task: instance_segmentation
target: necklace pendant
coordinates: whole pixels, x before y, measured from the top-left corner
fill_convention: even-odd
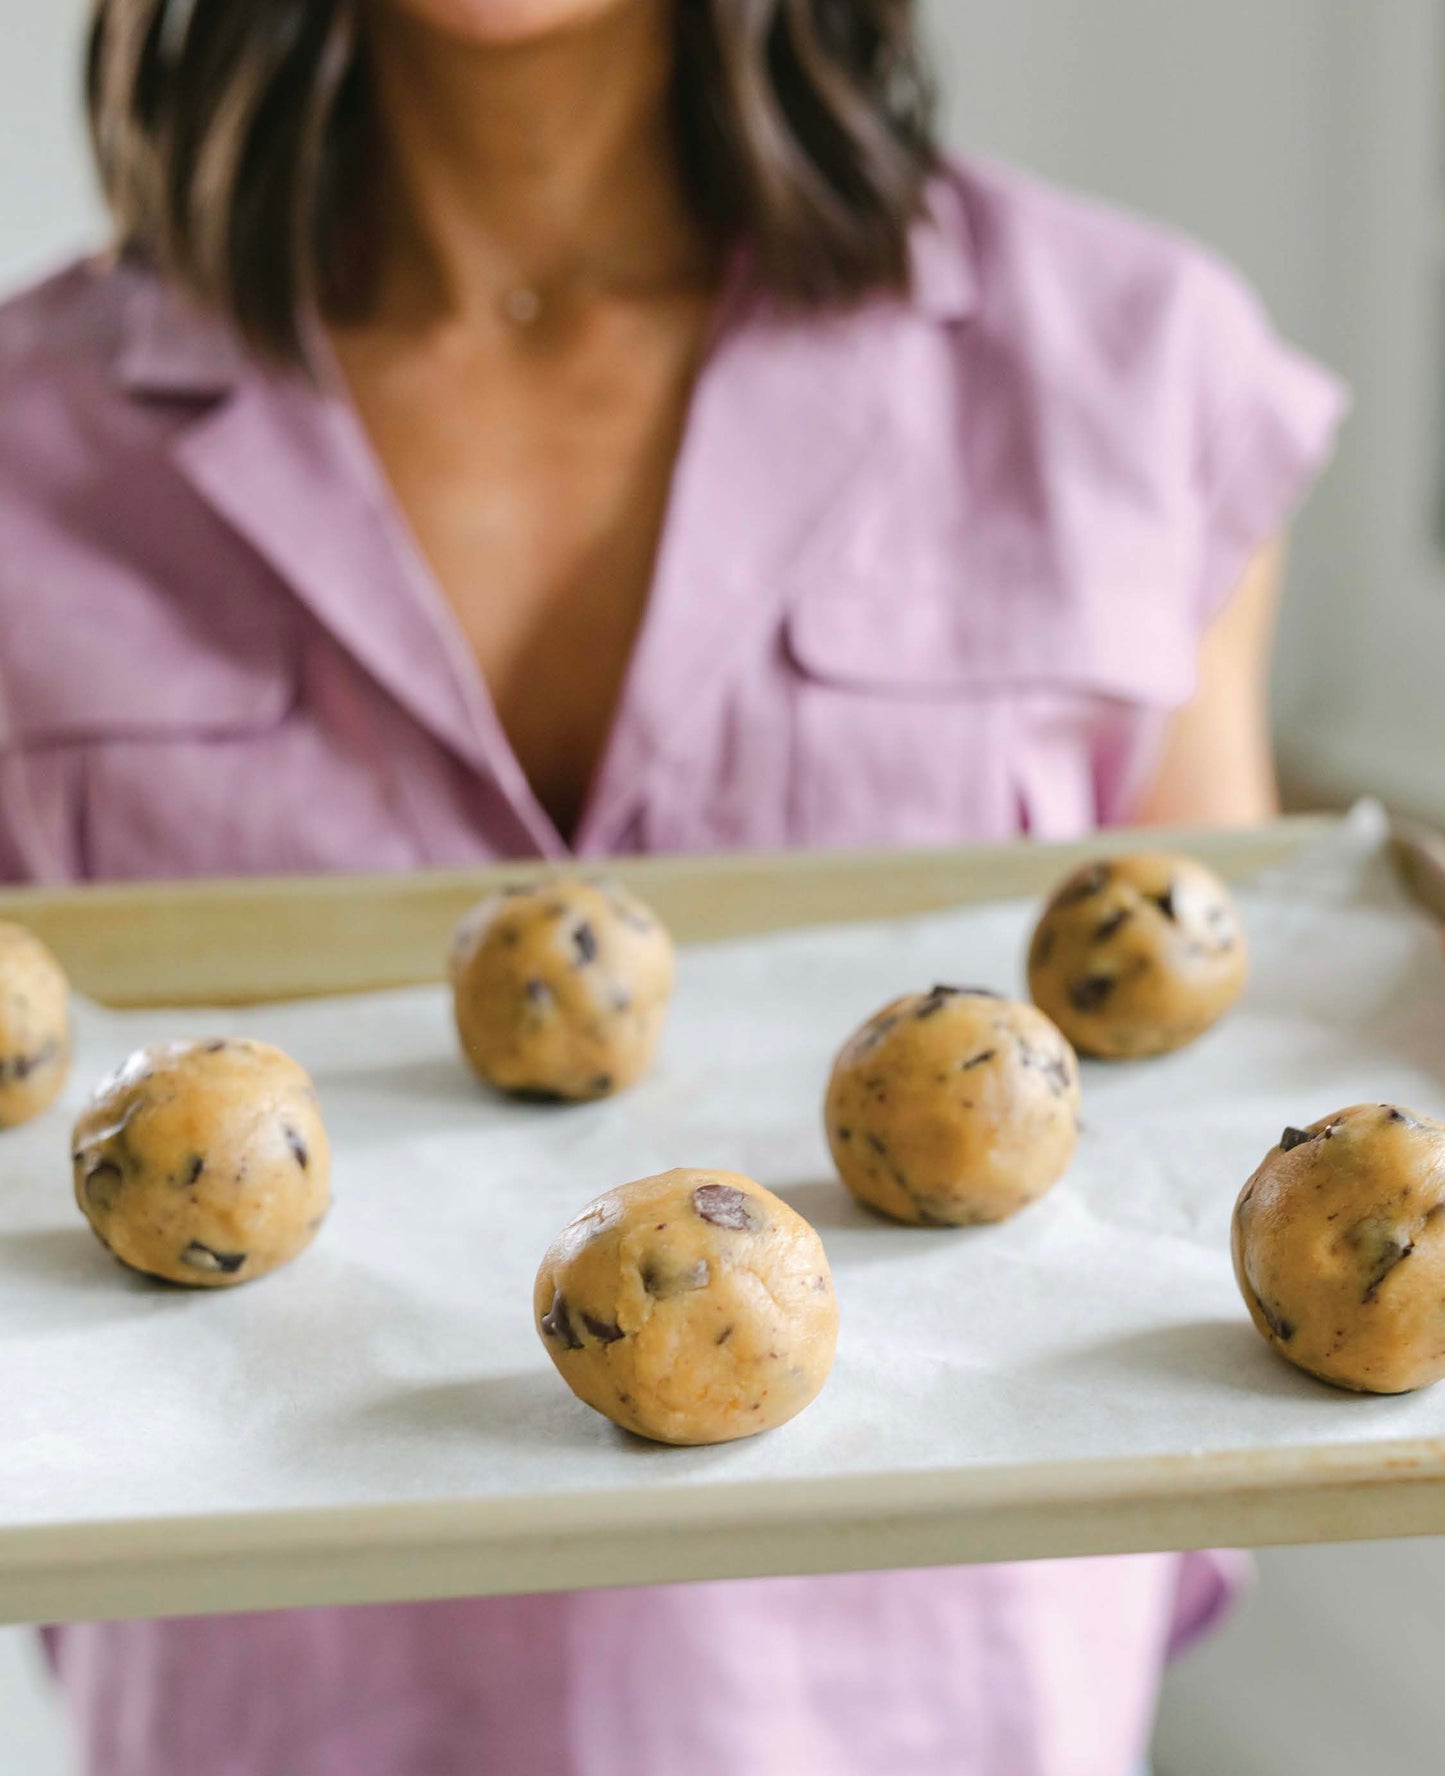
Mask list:
[[[501,305],[503,314],[508,321],[519,327],[532,327],[540,319],[542,311],[542,301],[537,291],[529,287],[521,286],[508,291],[503,295]]]

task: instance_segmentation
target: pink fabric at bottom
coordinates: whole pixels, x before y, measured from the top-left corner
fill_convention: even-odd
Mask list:
[[[1172,1555],[584,1593],[455,1603],[68,1628],[50,1636],[58,1671],[83,1721],[90,1768],[115,1776],[577,1776],[682,1776],[965,1776],[1122,1776],[1144,1752],[1160,1656],[1170,1631],[1179,1563]]]

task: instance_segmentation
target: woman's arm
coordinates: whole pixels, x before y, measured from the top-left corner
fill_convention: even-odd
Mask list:
[[[1159,771],[1135,816],[1141,824],[1245,825],[1267,821],[1279,812],[1268,712],[1268,672],[1284,558],[1284,542],[1276,541],[1257,553],[1232,600],[1204,638],[1197,694],[1171,723]]]

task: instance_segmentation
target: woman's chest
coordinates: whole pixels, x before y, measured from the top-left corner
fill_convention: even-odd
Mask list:
[[[613,656],[614,705],[572,728],[572,786],[604,751],[575,840],[581,853],[951,843],[1035,833],[1063,836],[1124,812],[1168,707],[1187,693],[1193,653],[1190,536],[1163,499],[1146,512],[1133,484],[1066,482],[987,356],[961,357],[934,328],[745,334],[712,361],[694,396],[645,593],[646,619]],[[300,394],[256,386],[127,459],[144,492],[144,523],[115,505],[83,534],[54,500],[31,501],[0,597],[1,795],[28,873],[105,877],[448,865],[567,849],[532,784],[544,772],[491,710],[456,595],[449,618],[379,487],[338,445],[334,417]],[[513,680],[551,745],[572,720],[567,679],[551,667]],[[538,646],[561,623],[530,605]]]
[[[555,335],[545,322],[493,336],[379,348],[365,337],[341,340],[340,356],[361,425],[410,535],[473,660],[507,740],[541,803],[562,831],[572,830],[597,767],[647,598],[706,311],[701,301],[652,304],[644,314],[621,304]]]
[[[212,555],[206,579],[172,589],[157,624],[152,586],[113,563],[87,562],[70,637],[5,651],[18,744],[0,764],[0,821],[22,816],[32,836],[24,873],[100,879],[447,867],[565,850],[502,731],[479,721],[425,623],[366,631],[371,653],[239,551]],[[1109,817],[1154,718],[1079,674],[1038,678],[959,616],[979,590],[944,577],[850,576],[832,556],[825,525],[806,552],[765,585],[672,549],[577,841],[582,854],[945,844],[1011,838],[1022,830],[1067,837]],[[73,637],[103,613],[107,648],[76,647]],[[218,623],[207,608],[214,585],[225,583],[234,621]],[[147,671],[116,675],[114,660],[145,654]],[[403,609],[407,584],[399,574],[392,591]],[[358,546],[357,570],[377,572]]]

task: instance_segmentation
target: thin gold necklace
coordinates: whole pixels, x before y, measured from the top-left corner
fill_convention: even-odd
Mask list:
[[[544,305],[540,294],[533,286],[519,285],[504,291],[500,301],[501,315],[513,325],[521,329],[529,329],[537,324],[542,317]]]
[[[647,278],[626,278],[592,267],[576,271],[558,280],[549,294],[537,283],[517,283],[504,288],[497,297],[498,312],[507,323],[522,331],[531,331],[550,319],[561,309],[588,293],[608,290],[635,295],[655,294],[679,289],[692,282],[692,267]]]

